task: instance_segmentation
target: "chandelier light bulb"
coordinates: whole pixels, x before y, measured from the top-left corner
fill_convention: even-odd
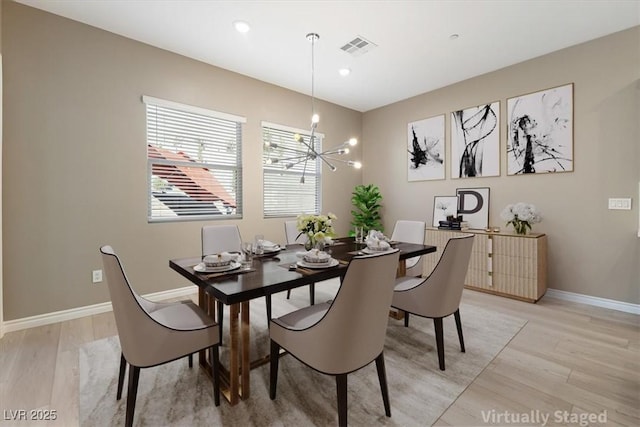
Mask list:
[[[350,146],[354,146],[357,145],[357,139],[355,138],[350,138],[349,141],[348,140]]]
[[[319,115],[317,114],[313,114],[312,119],[312,123],[315,124],[319,123]]]
[[[354,167],[356,169],[360,169],[362,166],[361,162],[357,161],[350,161],[349,160],[348,165]]]

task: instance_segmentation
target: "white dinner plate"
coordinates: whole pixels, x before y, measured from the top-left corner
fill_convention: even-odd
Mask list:
[[[390,248],[383,250],[374,250],[367,247],[362,250],[363,253],[370,254],[378,254],[393,250],[394,250],[394,248]]]
[[[297,265],[301,267],[308,268],[317,269],[321,269],[333,267],[338,265],[339,261],[335,259],[332,258],[329,262],[324,264],[314,263],[308,263],[303,260],[301,260],[297,261]]]
[[[201,273],[211,273],[231,271],[236,269],[240,267],[241,263],[233,261],[229,265],[218,267],[206,267],[205,263],[200,263],[194,266],[194,271]]]

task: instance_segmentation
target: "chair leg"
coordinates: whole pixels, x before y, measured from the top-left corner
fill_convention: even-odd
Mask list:
[[[220,387],[219,364],[219,346],[215,345],[209,348],[210,353],[210,357],[212,368],[213,384],[214,402],[215,406],[220,406]]]
[[[315,283],[311,283],[309,286],[310,297],[310,305],[314,305],[315,303]]]
[[[223,329],[224,309],[224,305],[221,301],[217,301],[218,320],[219,330],[219,345],[222,345],[223,339]]]
[[[189,368],[192,368],[193,366],[193,354],[189,354],[188,357]]]
[[[337,395],[338,405],[338,409],[339,427],[347,427],[347,374],[340,374],[336,376]]]
[[[409,326],[409,313],[405,311],[404,314],[404,326],[407,327]]]
[[[270,322],[272,318],[272,298],[270,294],[265,296],[266,307],[267,323],[268,329],[270,326]]]
[[[384,356],[382,352],[376,359],[376,366],[380,385],[382,394],[386,417],[391,417],[390,404],[388,390],[386,375]]]
[[[279,344],[272,340],[271,339],[270,352],[270,396],[271,400],[275,400],[276,395],[277,381],[279,365],[279,352],[280,348]]]
[[[456,324],[459,339],[461,350],[461,352],[465,352],[465,348],[461,321],[459,309],[458,309],[454,312],[454,316]]]
[[[286,299],[290,299],[291,294],[291,290],[287,290],[287,294]]]
[[[138,383],[140,371],[140,367],[135,366],[131,365],[129,371],[129,378],[126,410],[126,414],[125,427],[131,427],[133,424],[133,420],[135,408],[137,393]]]
[[[121,357],[119,371],[119,375],[117,391],[117,400],[121,400],[123,386],[127,363],[125,358],[124,357],[123,353],[121,353]]]
[[[445,369],[444,351],[443,330],[443,318],[433,318],[434,322],[436,339],[437,350],[440,370],[444,371]]]

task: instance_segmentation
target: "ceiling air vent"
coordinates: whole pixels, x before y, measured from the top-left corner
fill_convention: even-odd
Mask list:
[[[357,36],[352,40],[341,47],[341,50],[354,56],[360,56],[369,51],[377,46],[376,44],[368,40],[361,36]]]

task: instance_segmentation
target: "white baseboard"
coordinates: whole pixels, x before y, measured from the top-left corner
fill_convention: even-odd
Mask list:
[[[97,304],[44,314],[4,322],[2,328],[4,333],[26,329],[55,323],[79,318],[111,311],[112,307],[111,302],[106,302]],[[145,298],[154,301],[158,301],[191,295],[197,292],[197,288],[193,286],[186,287],[144,295]]]
[[[553,297],[559,299],[591,305],[625,312],[640,315],[640,305],[614,300],[580,294],[554,289],[547,289],[546,296]]]

